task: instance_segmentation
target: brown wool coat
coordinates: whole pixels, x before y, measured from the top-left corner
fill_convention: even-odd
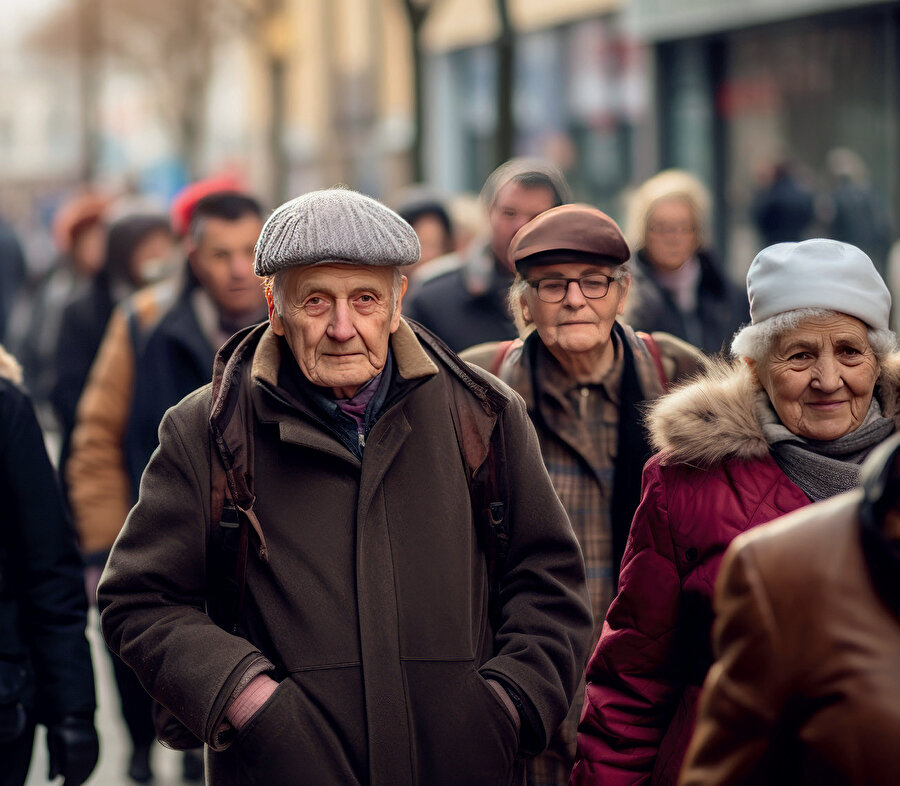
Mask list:
[[[859,489],[809,507],[738,537],[725,556],[717,585],[714,642],[719,659],[706,680],[697,726],[679,781],[682,786],[742,783],[755,786],[783,784],[886,786],[900,782],[900,667],[900,555],[877,530],[861,527],[859,513],[864,494]]]
[[[503,429],[509,461],[510,515],[513,537],[501,591],[500,624],[495,634],[488,623],[486,572],[471,515],[467,483],[450,415],[448,386],[463,384],[403,322],[391,341],[404,395],[390,402],[370,433],[361,463],[320,422],[320,416],[279,388],[280,342],[269,330],[261,340],[252,363],[256,510],[266,540],[268,563],[251,549],[241,634],[235,637],[216,627],[204,613],[204,544],[209,511],[209,386],[195,392],[168,413],[160,428],[160,446],[143,476],[140,497],[113,549],[98,592],[106,641],[137,673],[146,689],[211,746],[207,777],[216,784],[294,784],[302,772],[304,781],[318,784],[515,783],[522,754],[539,750],[565,715],[579,679],[592,632],[582,557],[569,523],[543,467],[536,437],[519,398],[495,379],[489,382],[508,402],[499,415],[489,415],[472,396],[478,427],[468,438],[483,439],[494,427]],[[243,679],[267,661],[278,665],[279,689],[226,749],[217,734],[228,702]],[[534,720],[533,739],[517,739],[513,720],[485,678],[499,679],[518,690]]]

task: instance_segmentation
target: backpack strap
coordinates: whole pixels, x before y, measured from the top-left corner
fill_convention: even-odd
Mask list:
[[[643,341],[653,360],[656,367],[657,373],[664,392],[669,392],[669,381],[666,375],[663,365],[661,351],[658,343],[650,333],[642,331],[636,331],[636,335]]]
[[[499,589],[509,551],[511,530],[508,513],[508,477],[503,429],[498,420],[491,432],[483,460],[474,451],[473,443],[464,439],[463,435],[476,432],[474,424],[468,422],[472,417],[470,408],[458,398],[467,395],[459,386],[450,383],[451,406],[450,411],[460,452],[466,471],[473,520],[477,538],[485,557],[489,591],[489,605],[488,610],[492,625],[496,628],[499,609]]]
[[[514,348],[521,345],[521,339],[510,339],[512,340],[502,341],[498,343],[495,354],[490,364],[488,371],[493,375],[498,376],[504,362]]]

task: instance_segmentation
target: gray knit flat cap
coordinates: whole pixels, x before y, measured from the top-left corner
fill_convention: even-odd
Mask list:
[[[272,213],[264,225],[256,245],[254,270],[257,276],[265,276],[290,267],[332,263],[383,266],[402,266],[415,264],[421,255],[419,241],[412,227],[396,213],[378,201],[355,191],[339,188],[308,192],[280,206]]]

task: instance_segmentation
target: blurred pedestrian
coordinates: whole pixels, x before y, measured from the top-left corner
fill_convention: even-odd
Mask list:
[[[55,214],[53,222],[53,238],[60,255],[53,267],[40,279],[32,290],[18,299],[14,307],[9,328],[9,347],[23,366],[26,385],[38,410],[45,422],[55,425],[50,406],[57,373],[55,360],[63,313],[68,304],[85,292],[103,265],[106,231],[105,215],[110,202],[107,197],[94,191],[85,191],[71,198]]]
[[[61,428],[60,466],[65,466],[69,453],[71,434],[74,428],[77,403],[86,382],[89,370],[102,340],[110,316],[115,305],[154,278],[160,269],[164,269],[174,252],[174,238],[166,216],[151,214],[136,214],[123,217],[110,224],[102,269],[92,280],[87,290],[70,302],[63,312],[55,360],[56,378],[51,397]]]
[[[12,227],[0,215],[0,342],[5,340],[6,328],[15,302],[26,280],[27,270],[25,259],[21,246]]]
[[[421,249],[420,260],[412,267],[411,272],[421,269],[434,260],[451,253],[455,250],[454,228],[447,208],[438,195],[423,187],[411,187],[404,190],[397,204],[397,213],[412,226],[418,238]]]
[[[488,178],[480,196],[490,224],[490,238],[471,244],[461,267],[425,282],[407,304],[407,316],[423,324],[456,351],[485,342],[515,338],[516,330],[507,302],[508,289],[513,279],[514,269],[507,252],[511,239],[521,226],[545,210],[571,201],[570,190],[561,171],[552,164],[539,159],[515,158],[500,166]]]
[[[851,149],[838,147],[828,152],[826,159],[826,168],[832,184],[828,207],[829,216],[828,233],[834,239],[857,246],[869,255],[882,277],[887,278],[887,262],[893,238],[890,215],[885,202],[871,181],[868,169],[861,157]]]
[[[761,238],[763,248],[781,242],[798,242],[808,237],[807,233],[815,217],[815,198],[812,190],[798,175],[794,164],[787,160],[780,160],[770,167],[771,171],[763,174],[759,189],[754,196],[751,208],[751,214]]]
[[[859,482],[859,463],[895,430],[900,422],[900,363],[895,336],[888,328],[891,295],[869,259],[857,248],[830,240],[814,239],[795,244],[779,244],[762,250],[751,264],[747,279],[752,323],[736,335],[731,346],[737,362],[725,363],[654,403],[649,415],[650,436],[657,453],[644,468],[641,501],[633,521],[621,570],[619,588],[586,671],[586,699],[578,736],[579,760],[573,772],[573,784],[633,783],[670,784],[676,781],[693,728],[700,687],[711,664],[712,591],[724,550],[737,534],[809,504],[852,488]]]
[[[342,188],[306,194],[276,209],[264,227],[257,247],[256,272],[266,278],[271,321],[233,339],[217,357],[214,381],[168,412],[160,428],[161,442],[142,479],[140,497],[113,549],[99,588],[104,634],[161,702],[206,744],[209,783],[275,786],[298,783],[485,784],[521,782],[521,757],[541,750],[569,707],[591,632],[581,553],[541,462],[534,433],[520,400],[505,386],[480,377],[427,333],[402,320],[403,268],[417,261],[420,247],[411,226],[375,200]],[[246,558],[224,629],[203,613],[225,601],[209,571],[211,485],[222,474],[231,491]],[[498,498],[470,490],[470,473],[481,467],[483,482],[508,489]]]
[[[262,208],[255,199],[242,192],[212,192],[193,204],[188,235],[188,268],[176,292],[169,281],[129,297],[111,319],[78,406],[70,459],[66,467],[70,501],[91,577],[95,580],[137,496],[141,474],[158,442],[158,427],[165,411],[207,380],[216,350],[235,331],[266,318],[263,290],[253,272],[253,251],[262,223]],[[134,781],[145,782],[151,779],[150,753],[155,734],[151,716],[151,700],[130,670],[116,657],[114,663],[123,712],[133,742],[128,774]],[[199,762],[190,755],[185,759],[186,775],[197,779]]]
[[[638,188],[629,200],[626,223],[626,236],[634,253],[632,288],[624,318],[635,329],[649,332],[660,331],[674,335],[709,353],[719,352],[734,333],[748,318],[745,295],[727,277],[709,247],[710,200],[708,192],[696,177],[681,170],[667,170],[651,178]]]
[[[523,397],[540,442],[542,456],[552,482],[566,510],[584,554],[594,627],[592,646],[596,644],[607,608],[615,593],[619,567],[631,521],[639,500],[641,471],[651,452],[641,420],[643,403],[662,395],[667,385],[703,368],[703,354],[680,340],[662,333],[638,337],[630,327],[617,321],[624,308],[630,283],[627,262],[631,254],[617,225],[604,213],[586,205],[574,204],[550,209],[523,226],[514,237],[508,252],[518,271],[510,292],[511,306],[534,331],[508,349],[501,341],[486,356],[492,363],[503,352],[497,375]],[[527,782],[533,786],[566,786],[575,760],[576,734],[583,696],[582,683],[566,719],[551,740],[548,751],[527,763]]]
[[[93,720],[95,708],[94,681],[90,652],[85,633],[87,609],[80,561],[73,532],[32,405],[16,382],[21,379],[21,369],[0,345],[0,492],[5,503],[0,523],[0,764],[0,785],[23,786],[31,761],[36,723],[46,727],[50,781],[62,774],[65,786],[77,786],[87,780],[97,761],[99,746]]]
[[[865,784],[869,786],[894,786],[900,772],[899,654],[900,650],[900,443],[896,436],[873,452],[861,470],[862,487],[738,537],[726,553],[716,587],[714,647],[718,658],[704,685],[697,725],[679,782],[684,786],[707,784]]]

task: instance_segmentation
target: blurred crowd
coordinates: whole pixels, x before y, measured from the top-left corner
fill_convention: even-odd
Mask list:
[[[763,174],[751,208],[760,249],[745,283],[734,280],[713,244],[711,194],[690,171],[662,170],[628,193],[621,223],[574,199],[562,171],[545,160],[517,157],[490,174],[480,194],[449,196],[416,184],[391,197],[390,205],[418,236],[420,260],[402,270],[408,281],[400,312],[461,357],[520,394],[536,432],[546,469],[580,543],[593,625],[585,674],[557,728],[546,729],[545,751],[525,761],[528,784],[677,783],[765,782],[771,767],[789,782],[812,783],[837,767],[850,783],[889,783],[900,767],[878,742],[882,722],[897,732],[896,711],[884,722],[878,694],[897,695],[896,677],[868,686],[896,653],[872,592],[897,598],[894,455],[877,451],[896,431],[900,374],[891,326],[891,293],[900,282],[900,254],[886,209],[856,153],[837,148],[827,158],[833,189],[816,194],[796,166],[781,160]],[[165,411],[210,381],[216,352],[237,332],[273,317],[253,259],[269,206],[232,178],[211,178],[185,186],[164,211],[90,188],[71,195],[52,219],[57,259],[36,279],[11,226],[0,222],[0,342],[5,346],[0,435],[4,489],[15,513],[6,516],[0,555],[4,615],[10,598],[25,598],[25,608],[3,622],[0,674],[0,752],[12,762],[0,783],[23,783],[35,724],[48,726],[51,766],[74,785],[87,778],[98,754],[91,669],[84,633],[85,611],[129,512],[143,493],[141,484]],[[139,784],[153,779],[154,705],[146,681],[110,651],[131,747],[126,776]],[[858,498],[728,547],[738,535],[764,522],[859,488],[865,460],[880,461],[862,507]],[[827,527],[829,543],[846,543],[841,566],[829,565],[812,526]],[[853,640],[865,657],[832,664],[854,625],[864,627]],[[203,779],[203,758],[191,750],[184,757],[185,780]],[[844,621],[829,627],[812,607],[827,602]],[[866,763],[833,740],[871,748]],[[3,676],[6,660],[24,665],[20,678]],[[862,520],[863,547],[848,533]],[[802,674],[817,669],[817,694]],[[861,586],[876,574],[873,592]],[[14,566],[26,554],[35,564]]]

